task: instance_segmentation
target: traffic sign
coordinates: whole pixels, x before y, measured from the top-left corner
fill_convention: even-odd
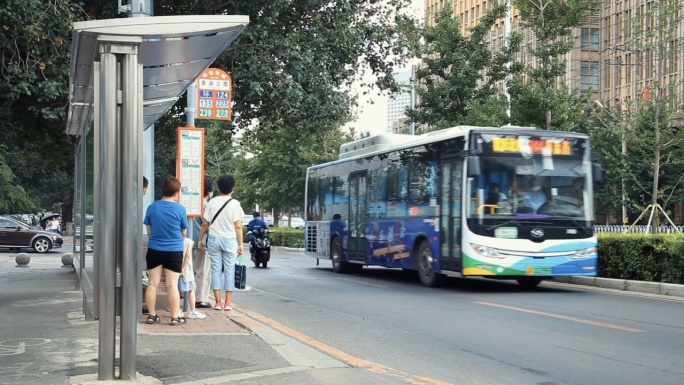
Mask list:
[[[223,120],[232,120],[232,79],[230,75],[221,69],[213,68],[208,68],[200,74],[197,80],[197,110],[196,119]]]

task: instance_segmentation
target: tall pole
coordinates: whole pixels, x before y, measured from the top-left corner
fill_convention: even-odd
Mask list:
[[[120,183],[118,184],[121,206],[118,211],[118,222],[121,227],[118,230],[119,258],[122,280],[121,284],[120,379],[128,381],[136,378],[137,336],[137,315],[140,310],[138,284],[141,280],[138,257],[141,253],[139,238],[141,234],[139,212],[138,208],[141,203],[141,177],[139,173],[139,143],[141,139],[142,117],[138,114],[142,103],[141,89],[138,59],[138,45],[126,45],[132,51],[123,56],[121,65],[122,93],[123,99],[120,130]]]
[[[188,88],[186,94],[187,101],[186,116],[186,127],[194,127],[197,108],[197,82],[194,80]],[[195,234],[195,221],[194,217],[188,217],[189,226],[188,229],[188,238],[193,240],[200,235],[199,233]],[[185,311],[190,311],[190,304],[188,296],[184,294],[182,310]],[[204,187],[200,185],[200,190],[204,195]],[[200,242],[198,238],[197,243]]]
[[[197,108],[196,104],[197,102],[197,84],[195,80],[188,88],[186,95],[187,99],[186,118],[186,126],[191,127],[195,127],[195,120]]]
[[[96,256],[100,261],[99,265],[100,271],[98,282],[99,310],[98,381],[114,380],[115,366],[116,312],[115,300],[116,280],[117,227],[110,224],[116,223],[117,200],[116,195],[107,199],[100,199],[107,191],[111,191],[111,186],[117,186],[117,119],[117,59],[115,54],[111,52],[111,43],[100,42],[100,71],[99,75],[101,108],[99,127],[102,142],[100,150],[99,191],[101,195],[98,200],[100,226],[98,235]]]
[[[410,107],[412,111],[415,109],[415,86],[413,77],[411,77],[410,80],[411,93],[410,94]],[[411,122],[410,129],[410,133],[411,135],[415,135],[415,121],[412,117]]]
[[[511,32],[511,19],[510,21],[511,7],[510,0],[505,0],[506,8],[506,13],[504,19],[504,48],[508,49],[509,44],[509,40]],[[506,99],[506,109],[507,125],[510,125],[511,111],[511,98],[508,87],[509,75],[507,72],[504,82],[504,92]],[[506,71],[510,70],[511,62],[509,61],[506,65]]]
[[[622,224],[624,228],[628,223],[626,203],[626,198],[625,185],[624,174],[621,177],[621,202],[622,220]],[[626,162],[627,150],[627,144],[625,130],[625,124],[623,120],[621,134],[621,151],[623,162]]]
[[[155,152],[154,139],[154,125],[152,125],[143,132],[142,147],[143,150],[142,155],[142,176],[146,176],[150,182],[147,192],[143,197],[143,205],[142,210],[145,211],[148,206],[153,203],[155,195],[155,177],[154,156]],[[122,13],[127,13],[129,17],[150,17],[154,15],[153,10],[153,0],[130,0],[130,6],[120,7],[119,11]],[[140,263],[144,269],[145,266],[144,259],[141,255]],[[146,235],[146,227],[143,226],[142,231]],[[143,301],[139,301],[141,306]],[[142,242],[146,245],[146,241]]]

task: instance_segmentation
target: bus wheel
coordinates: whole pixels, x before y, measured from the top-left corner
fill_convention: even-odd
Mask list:
[[[445,278],[443,274],[436,273],[433,268],[433,258],[430,245],[427,241],[423,241],[419,247],[417,256],[418,260],[418,271],[420,280],[423,285],[431,287],[442,285]]]
[[[516,281],[524,288],[530,288],[538,286],[542,281],[542,279],[538,278],[520,278]]]
[[[337,273],[346,273],[348,270],[347,265],[342,259],[342,252],[340,242],[340,237],[335,237],[332,243],[331,252],[331,256],[333,271]]]

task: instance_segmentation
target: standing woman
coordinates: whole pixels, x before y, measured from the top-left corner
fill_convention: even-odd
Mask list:
[[[234,272],[237,255],[243,253],[242,217],[245,215],[239,202],[232,198],[236,179],[230,175],[222,175],[217,182],[220,195],[210,200],[205,209],[203,219],[203,223],[199,239],[200,247],[204,247],[204,236],[210,228],[207,238],[206,247],[211,263],[211,287],[214,291],[215,301],[214,310],[232,310],[232,295],[235,285],[235,279]],[[226,294],[225,302],[221,302],[221,289],[225,290]]]
[[[149,312],[147,323],[160,323],[160,319],[155,310],[157,288],[164,272],[171,314],[171,326],[185,323],[184,319],[179,317],[180,301],[178,286],[179,277],[182,270],[184,246],[184,239],[187,235],[188,223],[186,209],[176,202],[181,186],[180,181],[173,177],[166,177],[162,184],[163,199],[152,203],[148,208],[144,220],[149,235],[148,248],[146,258],[149,277],[149,282],[145,297]]]

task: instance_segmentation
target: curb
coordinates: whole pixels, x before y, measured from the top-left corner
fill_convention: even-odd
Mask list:
[[[281,252],[304,252],[304,248],[298,248],[279,246],[272,246],[272,251]]]
[[[655,294],[678,297],[684,297],[684,285],[678,284],[631,280],[603,278],[597,277],[569,276],[567,277],[554,277],[553,282],[563,283],[588,286],[625,291],[637,292]]]

